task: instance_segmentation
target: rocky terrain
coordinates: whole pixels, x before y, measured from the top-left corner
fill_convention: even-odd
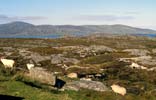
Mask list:
[[[122,36],[108,36],[100,37],[96,36],[80,37],[73,37],[53,39],[0,39],[0,57],[5,59],[12,60],[16,63],[9,67],[2,62],[0,63],[0,93],[7,95],[19,96],[24,98],[27,100],[35,100],[31,96],[27,96],[22,94],[23,92],[22,87],[27,87],[31,92],[31,88],[35,88],[35,91],[38,91],[45,96],[48,95],[44,100],[98,100],[155,100],[156,98],[156,39],[154,38],[141,37],[124,35]],[[41,100],[40,95],[34,94],[32,93],[36,99]],[[114,83],[120,89],[111,88]],[[18,90],[12,88],[16,83],[18,86]],[[57,95],[53,92],[51,91],[57,91]],[[54,97],[50,95],[56,95]],[[2,88],[8,88],[6,89],[1,89]]]

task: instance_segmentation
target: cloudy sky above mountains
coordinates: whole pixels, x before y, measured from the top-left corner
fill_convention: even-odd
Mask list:
[[[34,24],[45,24],[60,25],[64,24],[83,25],[90,24],[94,25],[113,24],[121,24],[140,27],[147,28],[156,29],[156,12],[155,14],[156,8],[156,0],[0,0],[0,24],[15,21],[23,21],[28,22]]]

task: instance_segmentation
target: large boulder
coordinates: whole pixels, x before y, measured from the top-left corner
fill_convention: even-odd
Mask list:
[[[101,91],[101,92],[110,90],[102,83],[97,81],[89,81],[85,80],[81,80],[79,81],[74,81],[66,84],[66,87],[65,85],[64,89],[69,90],[73,90],[77,91],[81,89],[87,89],[97,91]]]
[[[28,76],[32,79],[40,82],[46,84],[54,86],[56,82],[56,76],[52,73],[47,71],[47,70],[40,67],[34,67],[30,69],[29,72],[27,76]]]

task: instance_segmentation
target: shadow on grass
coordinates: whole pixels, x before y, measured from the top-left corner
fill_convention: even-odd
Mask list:
[[[42,87],[41,86],[31,82],[26,82],[25,80],[24,84],[29,85],[29,86],[41,89]]]
[[[23,100],[25,98],[12,96],[5,95],[0,95],[0,100]]]

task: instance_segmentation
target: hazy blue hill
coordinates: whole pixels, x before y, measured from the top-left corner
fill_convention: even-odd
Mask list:
[[[72,25],[35,25],[23,22],[11,22],[13,23],[1,24],[0,27],[0,35],[3,36],[16,36],[23,35],[21,36],[34,35],[44,35],[61,34],[69,34],[67,35],[74,34],[86,34],[99,33],[116,34],[156,34],[156,32],[155,30],[145,29],[138,28],[122,25],[89,25],[76,26]]]

